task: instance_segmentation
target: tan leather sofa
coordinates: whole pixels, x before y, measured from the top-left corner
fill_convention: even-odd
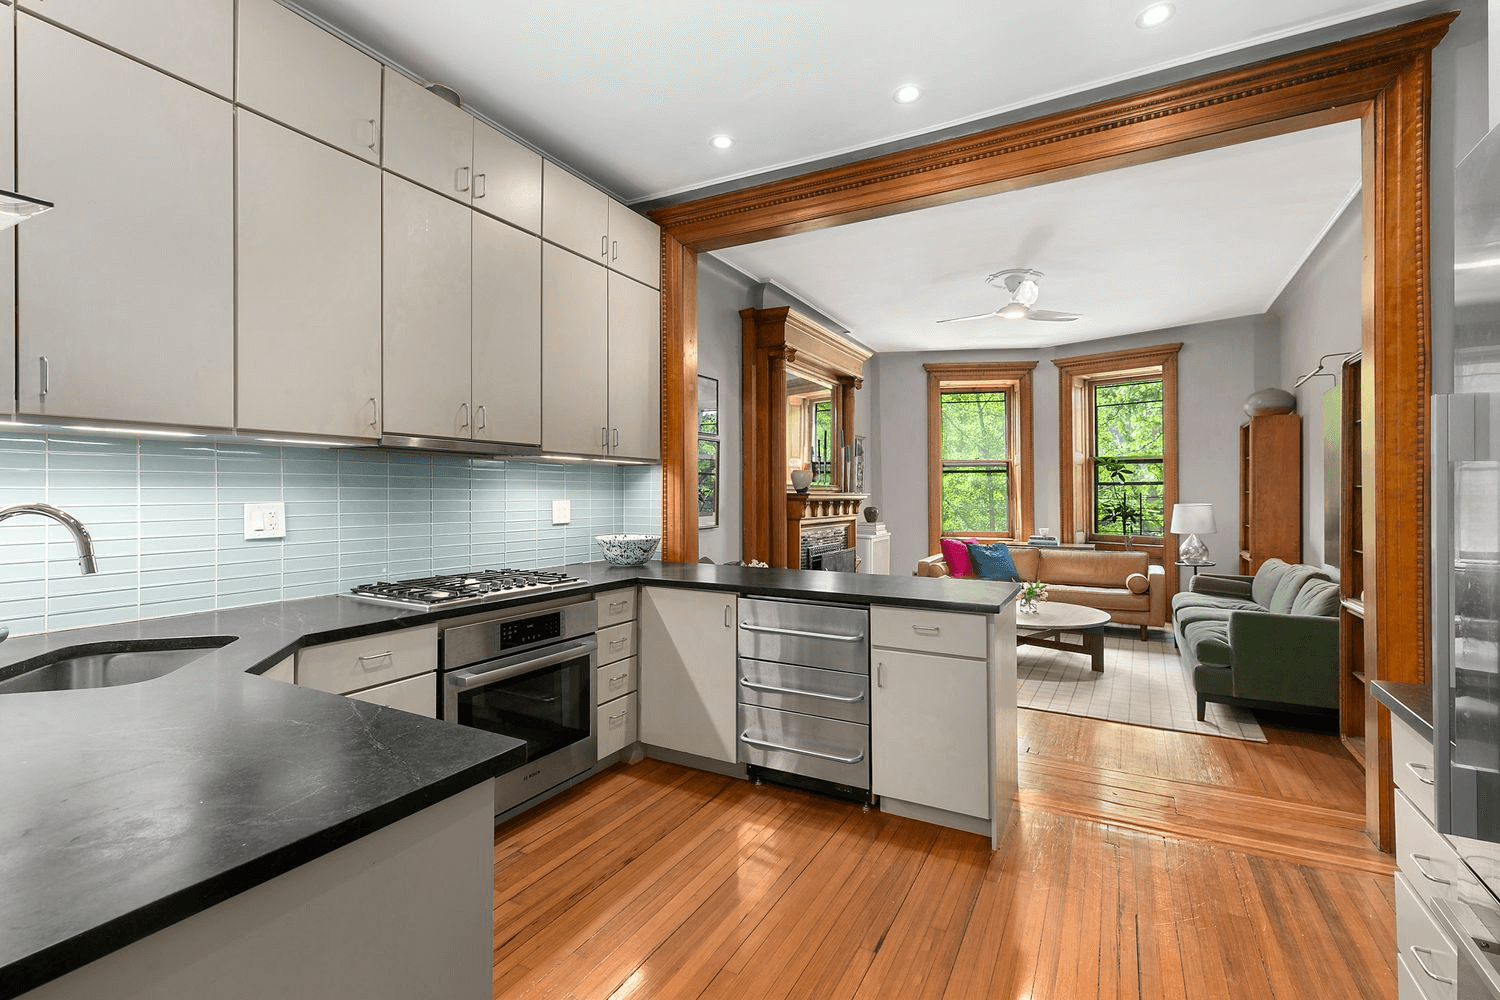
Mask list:
[[[1140,626],[1142,640],[1147,637],[1147,627],[1165,627],[1168,603],[1164,567],[1151,564],[1146,553],[1135,551],[1100,551],[1084,549],[1011,546],[1012,557],[1023,580],[1048,583],[1048,600],[1091,607],[1109,612],[1112,621]],[[940,554],[918,560],[916,576],[941,577],[950,575],[946,562]]]

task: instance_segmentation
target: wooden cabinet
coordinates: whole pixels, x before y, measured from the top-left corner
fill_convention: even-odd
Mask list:
[[[658,291],[612,272],[608,278],[608,411],[610,430],[610,456],[656,460],[660,458],[660,297]]]
[[[383,431],[390,434],[467,439],[473,423],[470,402],[471,258],[470,209],[386,173],[384,179],[383,326],[384,406]]]
[[[388,67],[385,72],[385,135],[383,164],[387,168],[427,188],[536,233],[541,229],[542,158],[504,134],[474,119],[470,114],[431,93]]]
[[[871,651],[872,688],[871,695],[872,791],[879,795],[986,820],[990,818],[990,748],[988,708],[987,660],[874,645]],[[909,611],[876,607],[871,612],[873,641],[912,645],[905,636],[919,636],[925,649],[929,634],[910,632]],[[975,630],[949,621],[955,640],[961,647]],[[939,615],[946,620],[970,617],[981,638],[988,627],[983,616]],[[946,643],[932,648],[960,648]]]
[[[27,230],[18,259],[20,398],[23,413],[221,428],[233,424],[234,362],[234,148],[232,107],[229,103],[23,13],[18,20],[18,187],[34,196],[67,204]]]
[[[388,434],[499,441],[534,445],[541,441],[541,363],[540,244],[537,238],[508,227],[388,173],[384,176],[384,431]]]
[[[652,288],[660,288],[660,229],[648,219],[609,197],[560,166],[549,162],[543,168],[543,196],[542,235],[546,239],[630,277]]]
[[[608,279],[606,270],[552,245],[543,244],[542,349],[543,449],[550,452],[604,455],[608,453],[609,392],[608,341]]]
[[[377,168],[241,109],[238,113],[238,332],[236,346],[237,426],[258,431],[377,438],[381,383],[381,174]]]
[[[645,587],[641,589],[639,630],[640,712],[640,739],[645,744],[726,763],[737,760],[736,717],[736,595],[716,592]]]
[[[370,162],[380,163],[381,63],[273,0],[239,0],[237,102],[270,118]]]
[[[548,451],[654,459],[660,456],[659,401],[659,294],[655,291],[548,244],[543,250],[543,446]]]
[[[542,262],[540,239],[480,214],[472,214],[471,369],[472,438],[476,439],[537,446],[542,440]]]
[[[228,99],[233,93],[234,0],[132,0],[128,4],[106,0],[22,0],[20,8],[52,21],[164,71]]]
[[[1302,553],[1302,487],[1301,418],[1295,414],[1258,415],[1240,426],[1239,574],[1253,575],[1267,559],[1275,557],[1290,563],[1300,562]]]
[[[1340,596],[1340,634],[1339,723],[1341,739],[1351,755],[1362,767],[1367,765],[1366,719],[1368,679],[1365,666],[1365,591],[1363,523],[1364,514],[1361,400],[1361,354],[1355,354],[1342,363],[1341,411],[1340,528],[1339,576]]]

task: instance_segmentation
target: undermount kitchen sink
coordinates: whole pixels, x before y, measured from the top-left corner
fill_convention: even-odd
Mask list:
[[[69,690],[121,686],[158,678],[174,671],[231,641],[229,637],[206,637],[198,639],[132,642],[128,644],[94,644],[69,648],[40,656],[36,665],[22,673],[0,681],[0,694]]]

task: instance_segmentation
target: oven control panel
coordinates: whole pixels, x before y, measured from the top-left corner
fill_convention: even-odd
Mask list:
[[[507,650],[561,638],[563,634],[563,616],[560,611],[501,623],[499,628],[500,636],[500,649]]]

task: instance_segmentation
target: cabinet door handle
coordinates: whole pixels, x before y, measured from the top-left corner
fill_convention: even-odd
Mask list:
[[[48,394],[50,390],[50,364],[49,359],[45,356],[39,356],[39,396],[45,398]]]
[[[373,152],[377,151],[378,137],[378,127],[376,119],[368,119],[370,141],[367,143],[367,148]]]
[[[473,182],[474,188],[473,199],[478,200],[484,197],[487,191],[486,178],[486,174],[480,173],[474,175]]]
[[[1409,949],[1424,974],[1432,980],[1448,985],[1456,985],[1455,979],[1442,976],[1434,972],[1423,959],[1423,953],[1429,957],[1436,957],[1431,949],[1414,945]]]
[[[607,258],[609,254],[608,242],[609,243],[607,234],[602,236],[601,237],[601,256]]]
[[[372,428],[378,429],[379,421],[379,400],[375,397],[370,397],[368,401],[371,408],[371,415],[369,425]]]
[[[883,662],[877,662],[877,687],[884,688],[884,666]]]
[[[1453,885],[1453,881],[1432,875],[1423,864],[1424,861],[1436,864],[1442,863],[1437,859],[1426,855],[1413,853],[1411,856],[1417,869],[1423,877],[1432,882],[1443,885]]]
[[[628,601],[622,600],[609,603],[608,608],[610,614],[617,614],[622,612],[628,607]]]
[[[608,449],[608,429],[606,425],[605,427],[601,427],[601,448]]]
[[[620,448],[620,436],[618,428],[613,428],[613,446],[616,450]]]
[[[1407,761],[1406,764],[1407,768],[1424,784],[1430,786],[1435,785],[1435,780],[1426,774],[1432,770],[1430,765]]]
[[[732,607],[726,604],[724,611],[724,628],[733,628],[731,616]]]
[[[455,182],[456,190],[460,192],[468,191],[470,187],[470,167],[466,166],[461,166],[456,169],[455,174]]]
[[[610,257],[611,261],[617,261],[619,257],[618,248],[618,241],[611,241],[611,250]]]
[[[462,421],[459,426],[459,430],[464,430],[469,428],[470,424],[469,403],[465,402],[460,405],[462,416]]]
[[[486,406],[482,404],[476,407],[475,414],[477,421],[477,430],[484,430],[487,426]]]
[[[628,674],[623,673],[608,679],[608,688],[613,689],[618,688],[624,684],[628,678]]]
[[[610,641],[608,644],[611,649],[619,648],[625,646],[629,641],[629,636],[625,636]]]

